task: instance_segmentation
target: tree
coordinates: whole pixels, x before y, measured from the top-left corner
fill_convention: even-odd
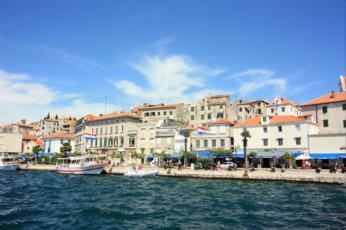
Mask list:
[[[248,157],[246,153],[247,147],[248,138],[251,138],[250,132],[246,130],[244,130],[241,134],[241,135],[243,138],[243,146],[244,152],[245,168],[244,177],[248,177],[248,160],[247,156]]]
[[[66,158],[67,156],[67,152],[70,152],[72,149],[70,143],[66,142],[62,144],[64,145],[60,148],[60,152],[65,154],[64,155]]]
[[[287,163],[288,161],[289,167],[290,168],[292,168],[294,163],[293,162],[295,161],[293,161],[295,158],[293,155],[288,152],[285,152],[283,156],[282,157]]]
[[[55,118],[55,120],[58,120],[58,115],[56,115]]]
[[[39,145],[37,145],[33,147],[33,153],[37,153],[43,151],[42,147]]]
[[[185,154],[183,155],[186,155],[187,151],[187,138],[190,137],[190,130],[182,130],[180,133],[184,136],[185,140],[184,138],[184,150]],[[184,156],[184,166],[187,166],[187,158],[188,157]]]

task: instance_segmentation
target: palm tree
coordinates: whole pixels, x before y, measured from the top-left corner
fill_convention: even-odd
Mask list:
[[[190,137],[190,130],[186,130],[188,129],[184,130],[181,130],[180,133],[185,137],[184,142],[184,166],[187,166],[187,138]]]
[[[248,163],[247,154],[246,154],[248,138],[251,138],[250,132],[246,130],[244,130],[241,134],[241,135],[243,138],[243,146],[244,152],[245,168],[244,177],[248,177]]]

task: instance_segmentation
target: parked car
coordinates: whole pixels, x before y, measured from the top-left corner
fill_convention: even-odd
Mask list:
[[[237,164],[233,163],[235,162],[227,161],[228,162],[224,162],[224,163],[220,165],[221,169],[222,169],[237,168]]]

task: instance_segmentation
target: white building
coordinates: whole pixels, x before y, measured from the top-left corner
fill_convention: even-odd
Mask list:
[[[251,138],[248,139],[248,152],[254,152],[262,154],[265,152],[276,152],[278,156],[282,155],[286,152],[290,153],[297,152],[309,153],[309,146],[308,135],[318,134],[318,126],[311,122],[308,116],[277,115],[275,116],[265,116],[261,118],[257,117],[244,122],[240,122],[233,127],[233,133],[235,141],[235,146],[239,152],[243,152],[243,139],[241,134],[245,129],[250,132]]]
[[[0,133],[0,153],[4,152],[7,153],[13,154],[17,154],[21,153],[22,147],[22,135],[20,134],[4,133]]]
[[[60,153],[64,143],[69,143],[72,149],[71,152],[75,152],[75,145],[74,141],[75,137],[74,134],[68,134],[60,132],[52,134],[43,136],[42,139],[42,140],[44,144],[44,152],[49,153]]]

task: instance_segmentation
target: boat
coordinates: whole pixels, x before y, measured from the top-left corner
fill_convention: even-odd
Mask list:
[[[57,161],[56,166],[56,170],[58,173],[69,174],[81,174],[98,175],[104,172],[105,172],[105,168],[108,163],[108,162],[105,155],[86,155],[84,156],[73,157],[63,158],[58,158]]]
[[[157,170],[152,171],[148,172],[144,171],[141,167],[135,166],[135,167],[131,169],[128,166],[127,168],[127,172],[124,173],[124,176],[135,177],[142,177],[155,176],[159,174],[159,171]]]
[[[16,158],[3,154],[0,157],[0,170],[12,170],[10,171],[18,170],[19,168],[19,166],[17,162],[16,163]]]

